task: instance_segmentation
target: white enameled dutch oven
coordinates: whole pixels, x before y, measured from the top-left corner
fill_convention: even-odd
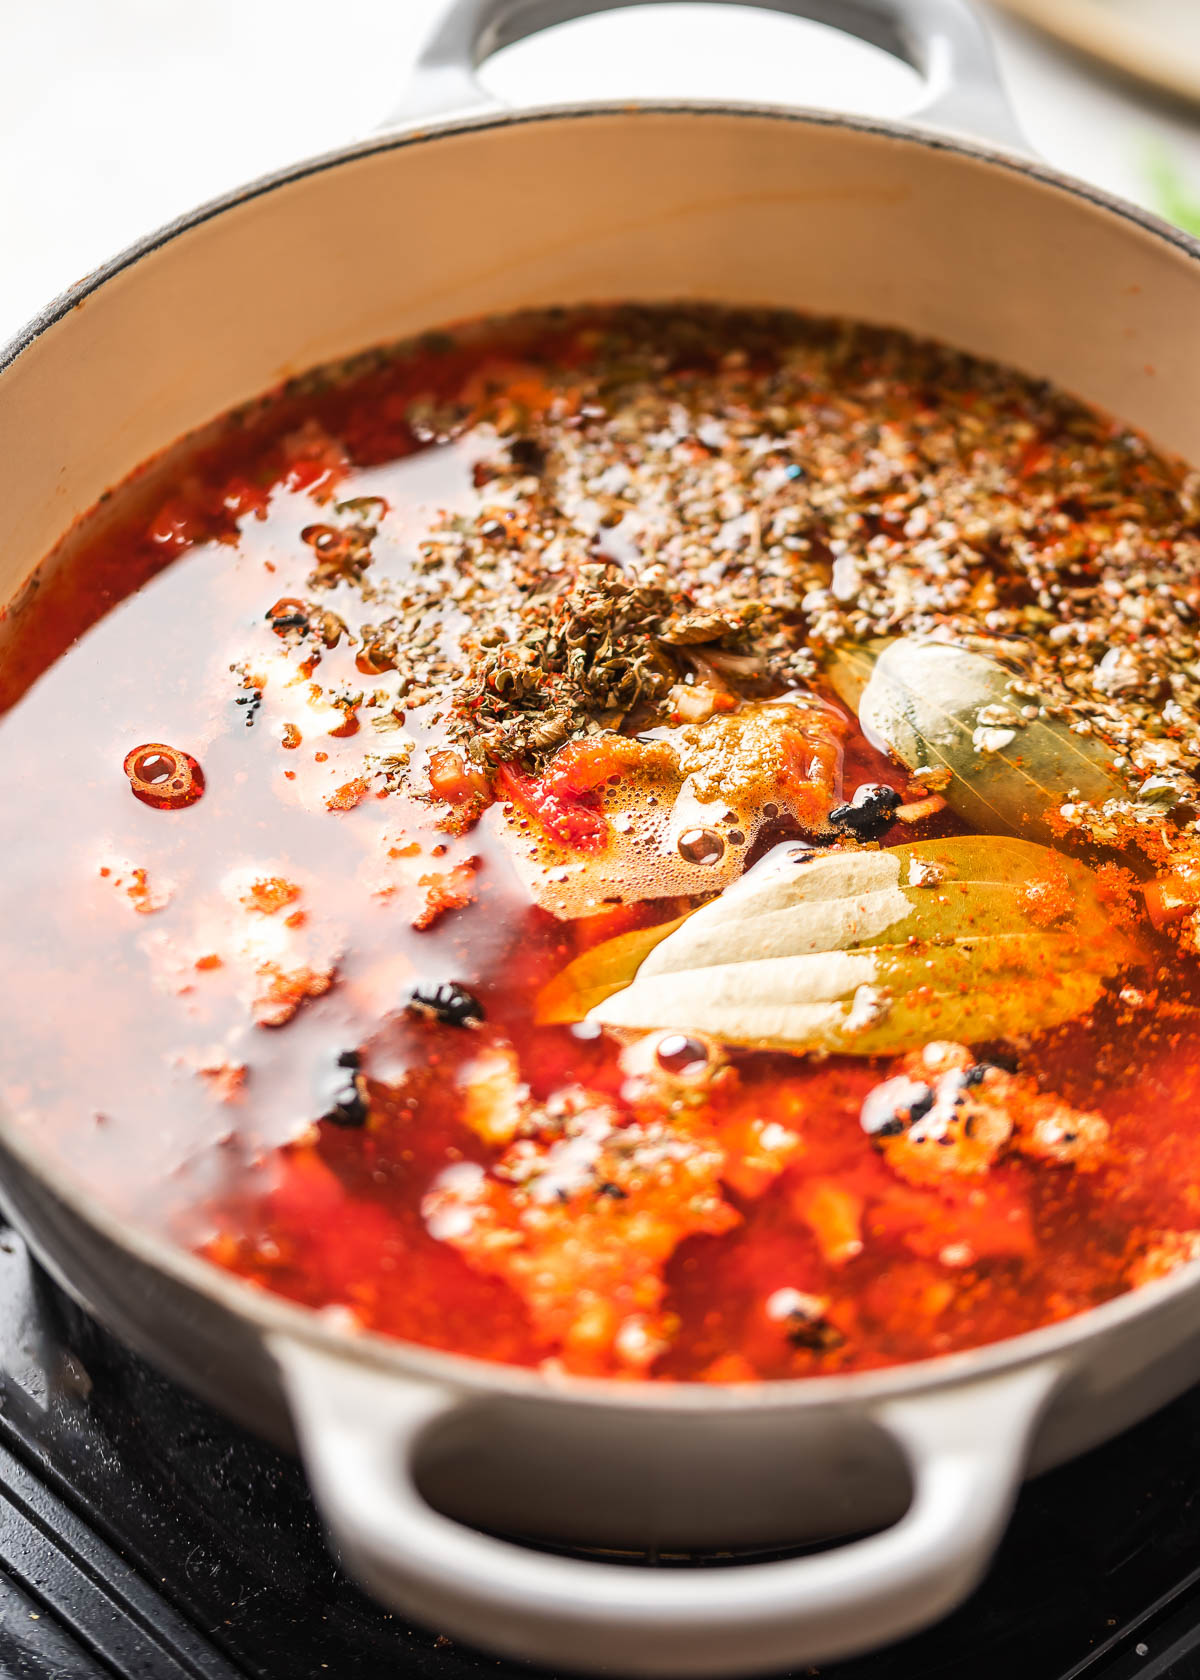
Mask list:
[[[1041,166],[1023,151],[975,20],[958,0],[784,0],[780,9],[842,25],[909,60],[924,76],[926,103],[911,123],[750,106],[622,104],[503,112],[490,108],[472,73],[489,51],[558,20],[602,9],[602,0],[460,0],[427,49],[403,121],[370,139],[256,182],[151,236],[58,300],[7,349],[0,364],[0,596],[13,596],[72,521],[139,463],[184,433],[308,366],[462,318],[541,305],[602,300],[706,299],[844,314],[924,333],[1050,379],[1145,430],[1162,446],[1200,460],[1200,246],[1147,215]],[[117,1221],[84,1187],[42,1164],[36,1134],[0,1123],[4,1202],[53,1275],[119,1334],[250,1427],[298,1444],[334,1545],[376,1595],[451,1635],[556,1667],[627,1674],[740,1675],[829,1658],[889,1641],[949,1610],[985,1570],[1023,1475],[1093,1446],[1200,1378],[1200,1270],[1196,1266],[1081,1317],[994,1346],[893,1370],[748,1386],[639,1385],[553,1378],[344,1332]],[[795,1559],[698,1570],[646,1570],[534,1551],[495,1532],[612,1546],[738,1548],[869,1534]]]

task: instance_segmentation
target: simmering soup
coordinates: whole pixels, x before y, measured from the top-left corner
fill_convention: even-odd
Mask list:
[[[0,624],[0,962],[5,979],[0,1101],[55,1159],[117,1209],[252,1282],[357,1327],[495,1360],[633,1379],[733,1381],[865,1368],[971,1347],[1074,1314],[1200,1255],[1200,520],[1197,479],[1133,432],[1039,382],[900,333],[828,320],[679,306],[525,315],[389,348],[305,377],[187,441],[114,492],[52,555]]]

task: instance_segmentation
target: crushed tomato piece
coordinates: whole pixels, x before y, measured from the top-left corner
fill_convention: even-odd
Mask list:
[[[445,914],[465,908],[474,902],[477,896],[476,878],[482,859],[472,857],[459,863],[449,870],[421,875],[418,885],[426,889],[425,905],[411,922],[415,930],[424,931],[433,927]]]
[[[603,849],[609,839],[609,826],[590,789],[578,789],[569,778],[546,776],[540,779],[523,774],[510,764],[502,764],[497,771],[497,782],[502,794],[530,817],[556,841],[575,852],[590,853]]]
[[[422,1202],[422,1210],[431,1235],[454,1246],[474,1267],[503,1277],[525,1301],[535,1332],[559,1352],[565,1367],[582,1373],[641,1366],[670,1344],[673,1320],[661,1310],[665,1294],[663,1267],[683,1239],[696,1234],[719,1235],[738,1223],[739,1215],[719,1194],[724,1155],[710,1133],[639,1122],[625,1124],[607,1103],[587,1091],[566,1089],[523,1122],[521,1135],[489,1170],[466,1162],[446,1168]]]

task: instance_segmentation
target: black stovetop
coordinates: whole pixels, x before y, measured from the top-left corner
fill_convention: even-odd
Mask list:
[[[0,1676],[12,1680],[371,1680],[411,1675],[430,1680],[501,1680],[524,1672],[378,1609],[345,1579],[326,1552],[300,1469],[155,1373],[68,1302],[32,1266],[18,1238],[0,1234]],[[805,1672],[829,1680],[1196,1680],[1200,1675],[1200,1392],[1198,1388],[1126,1436],[1025,1488],[992,1575],[964,1608],[934,1630],[873,1656]]]

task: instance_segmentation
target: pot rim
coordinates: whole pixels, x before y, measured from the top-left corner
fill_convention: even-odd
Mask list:
[[[266,1338],[297,1339],[331,1354],[451,1389],[641,1411],[737,1411],[864,1404],[986,1378],[1053,1356],[1080,1350],[1131,1321],[1163,1313],[1186,1294],[1200,1295],[1200,1260],[1189,1262],[1168,1276],[1062,1321],[971,1349],[861,1372],[719,1384],[589,1378],[484,1360],[369,1331],[335,1327],[316,1310],[267,1292],[116,1213],[67,1168],[50,1163],[33,1135],[0,1107],[0,1151],[9,1153],[52,1197],[117,1247],[257,1329]],[[404,124],[266,173],[211,199],[144,236],[53,299],[0,349],[0,376],[43,335],[110,281],[157,249],[228,211],[317,174],[381,153],[521,124],[664,115],[763,118],[823,129],[840,130],[963,157],[1019,175],[1113,215],[1200,265],[1200,240],[1149,211],[1041,162],[982,141],[929,130],[897,120],[745,101],[641,100],[553,104]]]
[[[159,248],[224,213],[278,189],[369,156],[476,132],[563,120],[621,117],[636,121],[645,116],[664,115],[766,118],[803,126],[841,130],[966,157],[1026,177],[1040,185],[1057,189],[1121,219],[1200,262],[1200,238],[1142,207],[1058,169],[1043,160],[963,135],[924,128],[904,120],[854,115],[808,107],[744,101],[681,100],[575,101],[389,125],[374,135],[312,155],[263,174],[211,198],[142,236],[53,298],[0,348],[0,374],[43,334],[110,280]]]

